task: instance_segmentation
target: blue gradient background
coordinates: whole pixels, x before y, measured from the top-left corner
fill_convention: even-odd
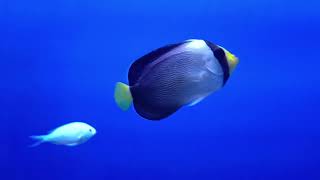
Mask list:
[[[319,62],[320,3],[316,1],[283,1],[269,0],[225,1],[221,0],[173,1],[134,1],[70,0],[40,1],[5,0],[0,2],[0,118],[1,122],[0,133],[0,180],[7,180],[151,180],[175,180],[179,179],[192,180],[249,180],[294,179],[315,180],[320,179],[320,136],[319,107],[320,89]],[[158,122],[142,120],[132,108],[127,112],[123,112],[116,107],[113,98],[114,82],[121,81],[127,82],[127,70],[133,61],[148,52],[163,45],[184,40],[190,38],[201,38],[210,40],[229,49],[240,58],[240,63],[224,88],[192,108],[183,108],[168,119]],[[83,121],[93,125],[98,131],[97,135],[87,143],[73,148],[44,144],[36,148],[27,148],[31,144],[30,135],[42,134],[53,128],[72,121]]]

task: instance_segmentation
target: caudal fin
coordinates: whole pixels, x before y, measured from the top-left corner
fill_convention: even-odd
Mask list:
[[[31,140],[32,139],[37,141],[33,144],[28,147],[34,147],[38,146],[46,141],[44,139],[45,135],[41,135],[39,136],[30,136]]]
[[[119,108],[123,110],[124,111],[128,110],[132,102],[132,97],[129,86],[123,83],[119,82],[116,83],[116,84],[114,96],[116,102]]]

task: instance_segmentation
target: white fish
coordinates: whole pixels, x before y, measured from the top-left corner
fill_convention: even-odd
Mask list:
[[[38,141],[29,147],[34,147],[46,142],[52,143],[58,145],[75,146],[83,143],[87,141],[96,134],[96,129],[91,126],[85,123],[81,122],[73,122],[59,127],[53,130],[48,134],[47,135],[31,136],[32,140],[33,139]]]

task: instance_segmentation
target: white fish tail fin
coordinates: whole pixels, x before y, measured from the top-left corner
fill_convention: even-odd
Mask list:
[[[38,136],[30,136],[31,140],[32,139],[37,141],[33,144],[28,147],[34,147],[38,146],[43,143],[45,142],[45,135],[40,135]]]
[[[118,82],[116,84],[114,95],[115,100],[118,106],[118,107],[124,111],[128,110],[132,102],[132,96],[130,91],[130,87],[124,83]]]

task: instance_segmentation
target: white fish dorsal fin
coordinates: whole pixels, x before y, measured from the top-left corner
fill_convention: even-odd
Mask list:
[[[189,104],[187,105],[189,106],[193,106],[197,104],[205,98],[206,97],[203,97],[199,98],[193,101]]]

